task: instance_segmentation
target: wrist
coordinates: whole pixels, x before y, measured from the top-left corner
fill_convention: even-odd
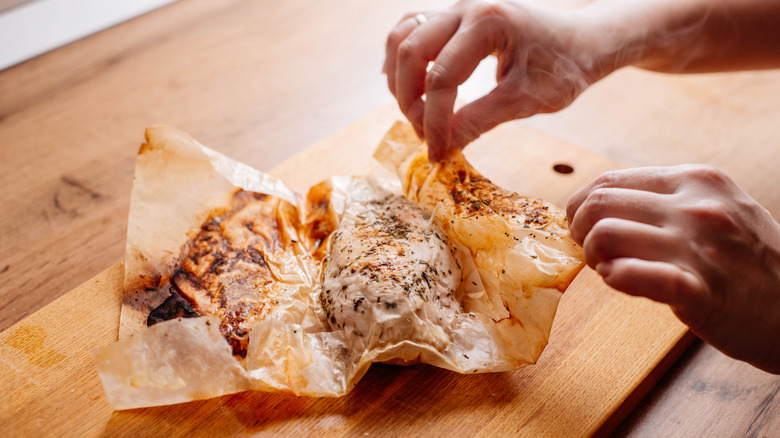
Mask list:
[[[628,66],[640,66],[653,57],[653,53],[656,49],[651,43],[656,39],[651,36],[652,28],[651,19],[645,14],[627,14],[623,6],[610,2],[598,2],[598,1],[572,11],[572,18],[576,24],[577,32],[576,42],[579,52],[588,55],[590,66],[590,73],[594,82],[621,68]]]
[[[706,71],[723,68],[735,51],[735,45],[739,45],[740,35],[732,20],[734,12],[730,12],[719,2],[689,2],[678,0],[647,2],[636,2],[621,0],[600,0],[589,4],[575,11],[585,34],[583,39],[587,41],[600,65],[601,72],[605,76],[613,71],[626,66],[634,66],[649,70],[671,73]],[[740,53],[743,58],[749,58]]]

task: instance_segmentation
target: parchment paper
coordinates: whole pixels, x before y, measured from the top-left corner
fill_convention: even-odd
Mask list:
[[[460,309],[442,321],[436,329],[447,335],[434,343],[421,336],[377,344],[367,343],[329,325],[320,306],[323,264],[311,255],[315,249],[301,237],[295,250],[268,263],[271,268],[283,274],[277,307],[251,329],[246,359],[236,358],[219,331],[219,320],[209,316],[173,319],[146,328],[148,313],[166,299],[166,286],[190,234],[215,211],[229,208],[232,196],[239,188],[275,196],[299,211],[302,235],[312,231],[305,224],[315,208],[275,178],[234,161],[202,145],[184,133],[163,125],[146,129],[147,141],[139,151],[130,209],[125,267],[125,286],[119,341],[93,353],[108,399],[116,410],[185,402],[248,390],[279,391],[308,396],[341,396],[352,390],[373,361],[406,364],[422,362],[463,373],[508,371],[535,362],[545,347],[559,298],[583,264],[580,251],[557,220],[531,237],[527,228],[495,217],[492,232],[503,233],[497,238],[476,242],[461,235],[476,224],[442,209],[430,208],[425,199],[412,199],[451,240],[455,257],[463,271],[463,281],[457,288]],[[400,173],[402,184],[365,177],[335,177],[312,188],[329,194],[327,214],[337,228],[355,202],[380,199],[394,192],[409,195],[410,172],[422,171],[407,165],[420,155],[421,144],[406,126],[396,125],[377,150],[378,159]],[[389,307],[385,315],[378,306],[377,322],[398,316]],[[426,326],[407,318],[396,324],[411,324],[410,328]],[[548,246],[538,236],[545,233],[556,238]],[[458,220],[458,226],[446,225],[452,216]],[[329,251],[329,239],[317,251]]]

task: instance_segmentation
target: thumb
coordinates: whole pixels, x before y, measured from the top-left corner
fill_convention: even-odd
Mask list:
[[[533,115],[532,102],[527,103],[531,105],[523,105],[517,92],[513,90],[509,90],[505,83],[499,83],[499,85],[486,95],[460,108],[452,117],[451,147],[461,149],[484,133],[504,122]]]

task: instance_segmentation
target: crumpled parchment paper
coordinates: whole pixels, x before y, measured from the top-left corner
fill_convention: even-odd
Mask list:
[[[470,192],[472,196],[497,196],[505,208],[538,207],[546,219],[516,213],[512,215],[486,202],[479,218],[453,198],[445,203],[438,198],[454,188],[445,175],[460,174],[459,189],[471,190],[463,182],[482,178],[459,154],[447,159],[444,164],[428,164],[424,149],[407,124],[395,124],[377,150],[376,159],[397,172],[402,183],[365,177],[334,177],[312,188],[308,198],[289,190],[282,181],[230,159],[202,145],[184,133],[166,126],[149,127],[138,157],[130,209],[125,266],[125,284],[119,341],[93,352],[109,403],[117,410],[178,403],[248,390],[279,391],[308,396],[339,396],[351,391],[373,362],[408,364],[422,362],[462,373],[508,371],[536,362],[546,344],[560,295],[583,266],[581,251],[567,234],[563,212],[549,204],[498,190]],[[328,205],[319,217],[338,229],[362,203],[377,201],[402,192],[430,218],[431,225],[445,234],[463,278],[454,287],[455,307],[445,312],[428,302],[417,311],[398,315],[404,307],[372,306],[372,327],[412,334],[405,339],[357,338],[352,331],[329,324],[322,308],[323,271],[333,255],[317,258],[314,253],[332,250],[332,235],[314,247],[304,234],[312,232],[311,220],[322,203],[312,205],[312,194],[327,197]],[[220,320],[213,316],[172,319],[146,328],[148,314],[167,298],[172,273],[191,234],[216,211],[228,208],[238,188],[279,198],[279,204],[297,210],[301,222],[293,249],[267,255],[268,265],[278,280],[274,294],[275,307],[250,332],[246,358],[236,357],[219,329]],[[436,322],[429,315],[440,315]]]

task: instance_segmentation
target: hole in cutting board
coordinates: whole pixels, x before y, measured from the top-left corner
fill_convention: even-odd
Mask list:
[[[570,174],[574,172],[574,168],[571,165],[563,163],[558,163],[553,165],[553,170],[558,173],[563,174]]]

